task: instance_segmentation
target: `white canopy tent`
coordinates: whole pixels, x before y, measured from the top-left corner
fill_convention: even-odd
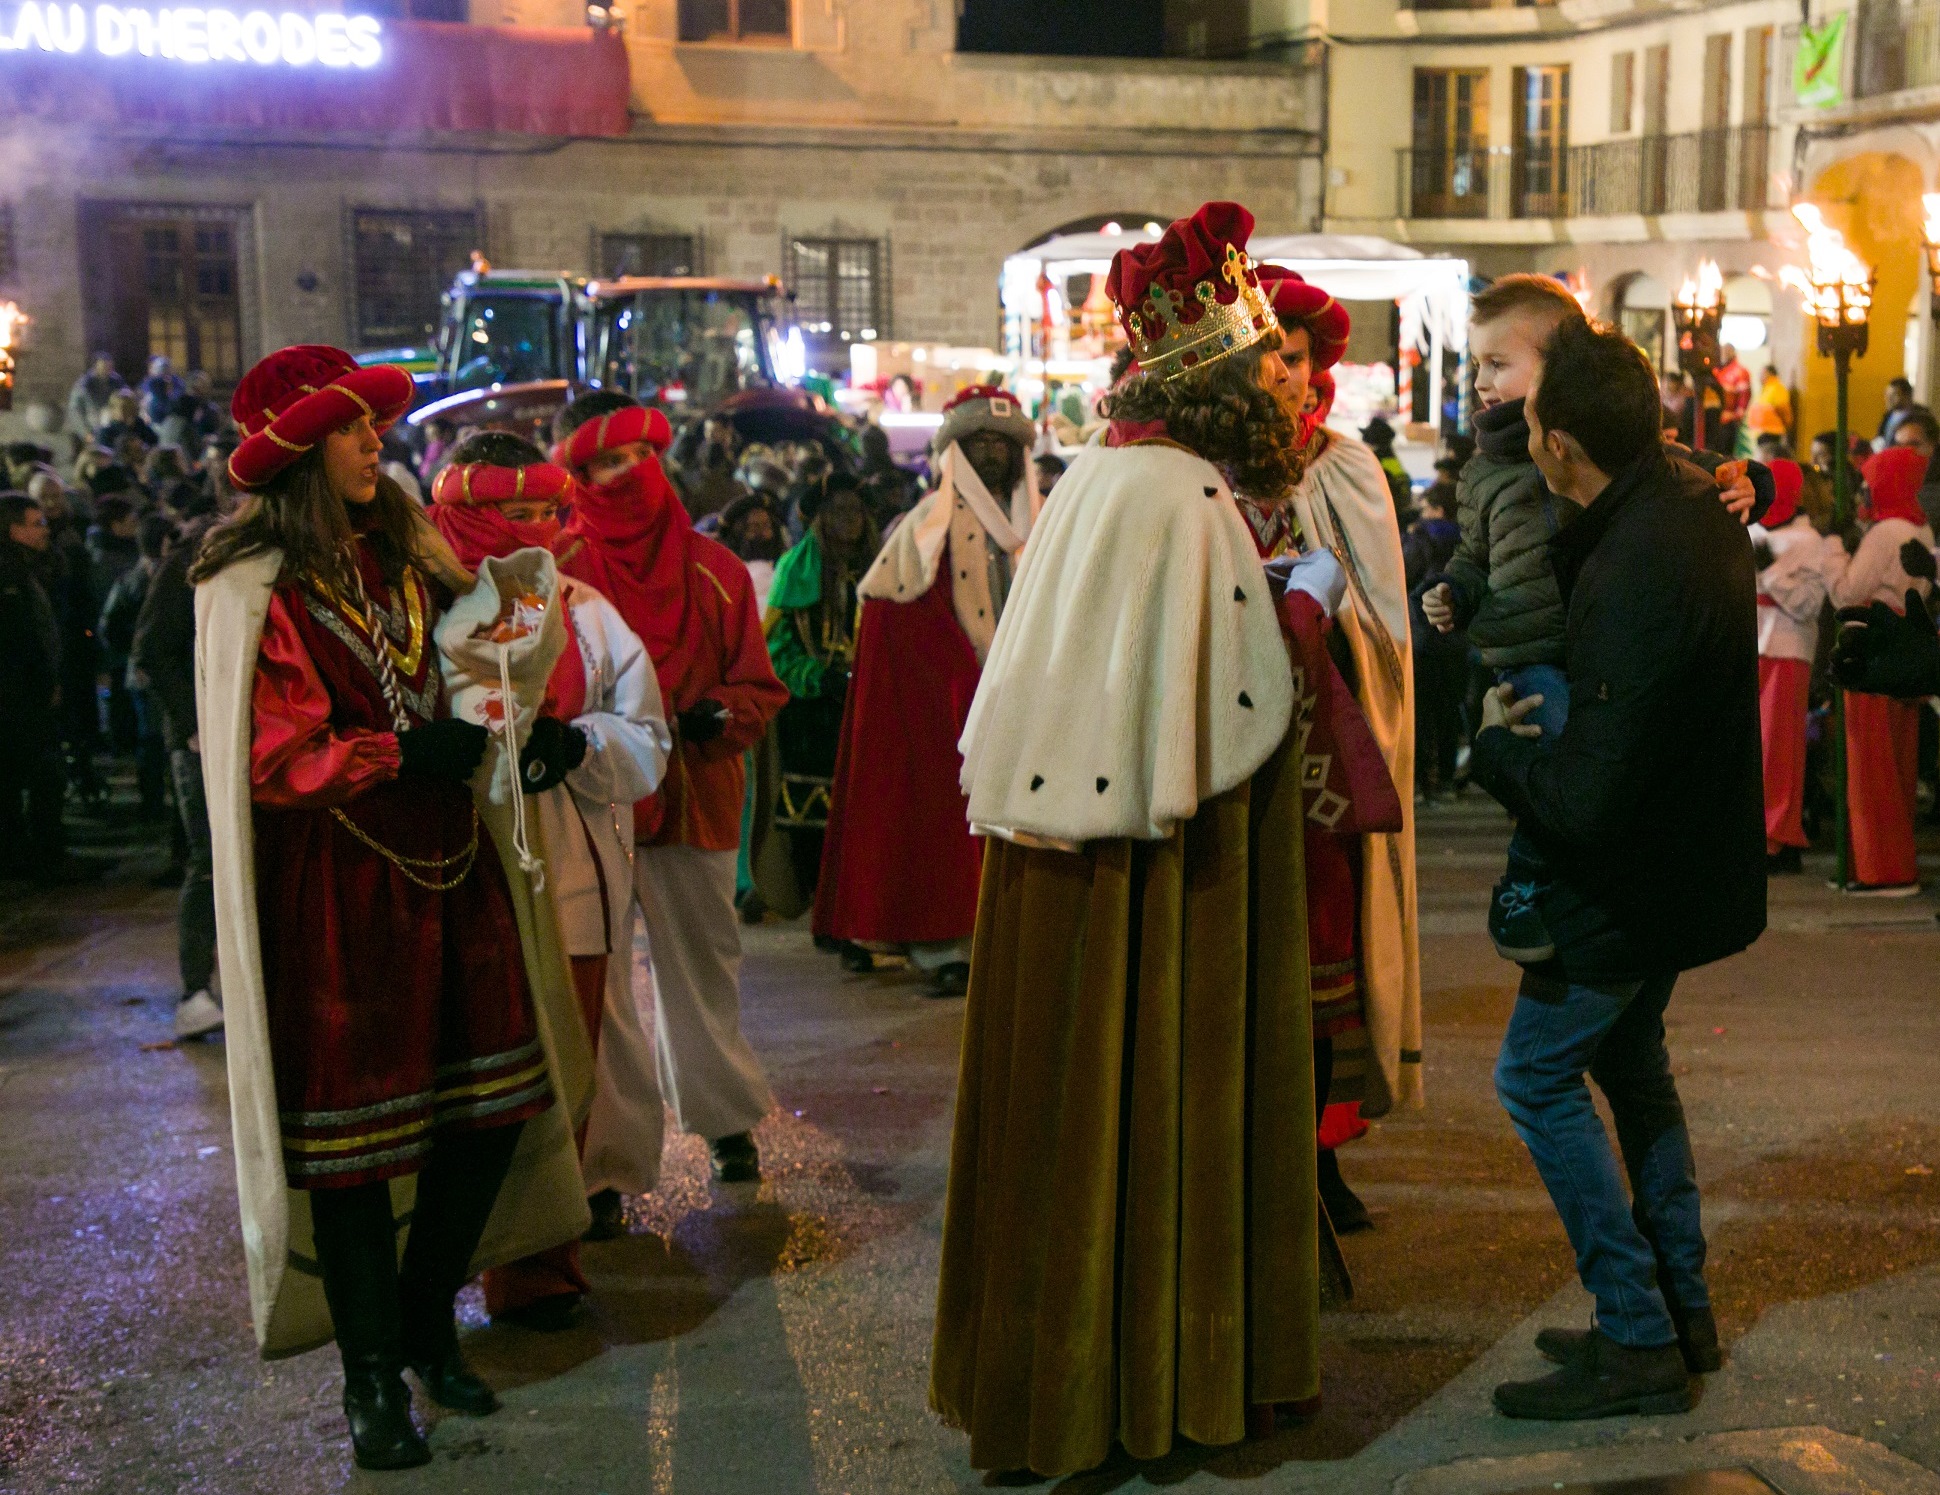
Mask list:
[[[1433,381],[1431,407],[1437,421],[1448,392],[1444,372],[1445,354],[1465,354],[1470,268],[1464,259],[1426,256],[1414,248],[1371,236],[1313,234],[1254,238],[1248,249],[1257,261],[1285,266],[1344,302],[1395,302],[1399,308],[1401,348],[1417,350]],[[1072,318],[1065,291],[1076,276],[1105,276],[1115,253],[1136,244],[1156,241],[1164,226],[1150,222],[1121,230],[1058,235],[1007,258],[1000,286],[1005,328],[1004,351],[1018,360],[1019,393],[1028,396],[1042,385],[1038,375],[1043,349],[1033,349],[1032,334],[1045,314],[1039,276],[1048,279],[1053,342],[1049,350],[1053,375],[1089,358],[1099,365],[1095,383],[1102,390],[1107,349],[1082,335],[1071,336]]]

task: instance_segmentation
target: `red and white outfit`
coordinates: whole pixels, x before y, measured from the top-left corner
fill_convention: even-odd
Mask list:
[[[1774,558],[1758,576],[1760,707],[1768,855],[1809,845],[1802,823],[1806,775],[1806,740],[1811,670],[1818,646],[1820,616],[1828,595],[1828,566],[1845,558],[1837,540],[1821,536],[1798,507],[1804,479],[1797,462],[1780,459],[1769,463],[1778,493],[1762,524],[1763,537]]]
[[[1918,717],[1922,704],[1848,691],[1845,697],[1848,815],[1855,888],[1912,888],[1919,883],[1914,831],[1917,789]],[[1896,447],[1878,453],[1865,465],[1867,496],[1859,516],[1870,523],[1855,554],[1832,576],[1831,597],[1836,608],[1859,607],[1878,601],[1903,612],[1907,590],[1929,593],[1930,583],[1907,575],[1899,556],[1905,541],[1916,539],[1930,548],[1935,540],[1917,498],[1928,460],[1914,448]]]
[[[592,1108],[581,1134],[582,1167],[587,1191],[649,1192],[657,1181],[664,1122],[651,1041],[632,996],[630,938],[632,806],[660,786],[671,744],[654,669],[640,641],[610,602],[585,582],[562,578],[567,645],[548,681],[542,714],[568,722],[586,735],[586,754],[562,783],[527,800],[542,829],[547,876],[596,1068]],[[481,464],[447,465],[436,478],[431,519],[466,566],[532,548],[548,551],[560,528],[556,522],[514,522],[499,505],[538,498],[562,504],[571,495],[571,476],[552,463],[510,468]],[[488,1312],[496,1315],[548,1297],[586,1292],[574,1242],[484,1274]]]
[[[576,479],[570,518],[552,543],[563,573],[590,585],[611,602],[651,658],[668,721],[705,699],[727,709],[726,728],[709,742],[676,741],[658,792],[634,805],[632,886],[612,948],[631,951],[634,907],[644,922],[652,975],[658,1087],[683,1130],[714,1140],[748,1131],[774,1106],[766,1075],[740,1027],[740,934],[732,897],[745,784],[744,755],[788,698],[772,670],[747,568],[728,549],[697,533],[656,457],[650,455],[613,483],[597,486],[585,481],[586,464],[600,452],[644,440],[663,451],[671,436],[661,414],[631,407],[585,423],[553,455]],[[658,1122],[657,1099],[637,1090],[640,1125]]]
[[[969,832],[958,745],[1022,550],[1040,505],[1032,462],[1023,461],[1024,477],[1003,503],[990,494],[957,443],[974,430],[994,431],[1016,441],[1027,456],[1034,432],[1018,405],[1000,389],[974,385],[951,400],[936,437],[939,482],[894,529],[860,584],[861,618],[835,771],[813,921],[816,935],[866,945],[906,948],[922,969],[966,961],[976,917],[982,858],[980,840]]]

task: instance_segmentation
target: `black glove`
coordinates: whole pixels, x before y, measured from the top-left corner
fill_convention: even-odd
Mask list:
[[[841,699],[848,689],[851,677],[848,666],[840,664],[828,666],[823,675],[821,693],[825,698]]]
[[[562,783],[569,772],[583,762],[589,742],[584,731],[557,718],[542,715],[535,720],[520,759],[522,787],[527,794],[541,793]]]
[[[1775,556],[1770,544],[1763,540],[1754,543],[1753,550],[1755,566],[1759,572],[1763,572],[1773,564]]]
[[[1910,577],[1934,581],[1940,574],[1933,549],[1917,539],[1910,539],[1903,544],[1900,554],[1901,566]]]
[[[727,708],[718,701],[704,698],[691,707],[677,714],[676,723],[682,740],[693,745],[702,745],[720,736],[727,726],[730,716]]]
[[[1842,609],[1839,613],[1840,632],[1835,646],[1833,666],[1836,677],[1846,689],[1914,701],[1940,693],[1940,638],[1925,602],[1916,591],[1908,590],[1904,617],[1877,600],[1871,606]]]
[[[401,778],[429,778],[461,783],[469,780],[481,763],[489,741],[487,728],[471,722],[448,718],[397,734],[401,760],[399,773]]]

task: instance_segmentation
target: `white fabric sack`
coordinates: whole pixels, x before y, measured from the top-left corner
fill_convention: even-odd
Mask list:
[[[517,759],[544,698],[548,679],[568,641],[555,559],[548,551],[528,547],[506,558],[487,557],[479,567],[476,585],[447,611],[434,630],[452,717],[488,727],[493,739],[474,781],[474,789],[495,805],[518,805]],[[544,615],[535,630],[507,645],[489,639],[506,603],[529,593],[543,599]]]

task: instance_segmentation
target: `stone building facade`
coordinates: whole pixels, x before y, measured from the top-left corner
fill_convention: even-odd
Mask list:
[[[643,0],[618,17],[631,98],[620,132],[594,137],[513,129],[371,129],[368,109],[331,120],[331,79],[312,68],[302,129],[175,117],[130,119],[120,95],[75,114],[7,79],[18,54],[0,53],[0,197],[11,231],[0,287],[33,318],[20,368],[22,398],[58,398],[110,328],[120,363],[160,350],[228,377],[267,350],[301,340],[360,346],[409,341],[435,311],[435,289],[479,249],[498,266],[612,274],[614,255],[672,256],[697,274],[793,277],[795,244],[851,244],[872,281],[874,336],[979,346],[996,341],[998,275],[1005,256],[1069,223],[1118,215],[1166,219],[1217,195],[1248,201],[1269,233],[1311,230],[1319,217],[1318,74],[1277,61],[1150,61],[969,55],[955,51],[949,0],[760,0]],[[472,0],[470,23],[539,42],[584,35],[586,12],[561,0]],[[695,11],[707,19],[785,16],[787,33],[693,39]],[[387,20],[387,37],[418,29],[443,46],[458,28]],[[389,87],[459,87],[451,77],[411,77],[401,64]],[[58,58],[75,77],[128,59]],[[215,87],[243,70],[207,65],[198,76]],[[279,86],[259,68],[249,86]]]

